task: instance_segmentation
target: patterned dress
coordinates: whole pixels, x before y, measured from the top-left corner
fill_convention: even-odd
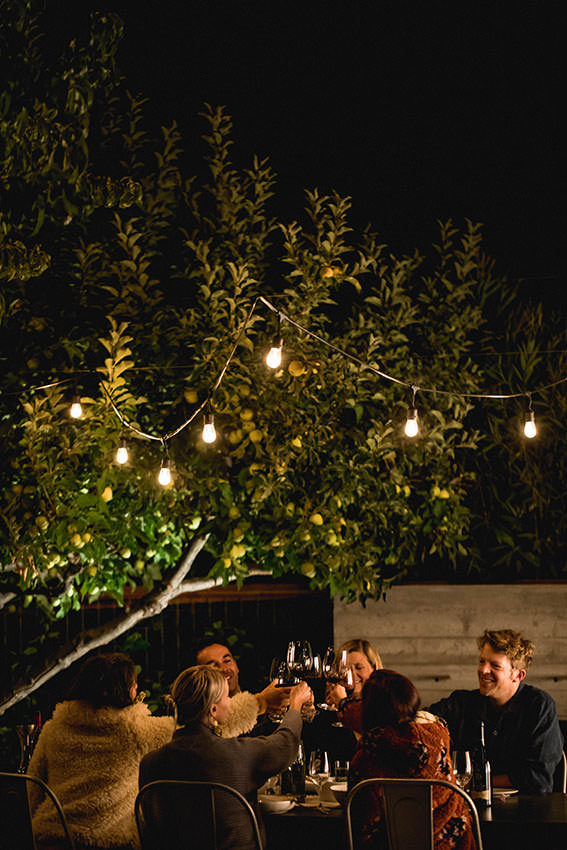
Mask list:
[[[443,720],[421,710],[414,721],[375,728],[364,734],[352,760],[349,775],[349,788],[364,779],[375,777],[434,778],[453,781],[449,732]],[[470,823],[470,817],[464,800],[442,786],[433,789],[435,850],[475,850],[475,843]],[[360,804],[356,811],[356,819],[361,825],[363,845],[369,849],[380,850],[387,847],[385,833],[381,825],[382,808],[380,791],[372,787],[367,795],[361,794],[359,798]]]

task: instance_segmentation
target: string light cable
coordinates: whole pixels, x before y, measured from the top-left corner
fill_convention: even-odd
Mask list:
[[[336,345],[298,322],[274,305],[263,296],[257,296],[251,306],[227,358],[224,362],[207,396],[196,408],[188,418],[173,430],[161,435],[152,434],[141,429],[122,414],[100,376],[96,375],[99,385],[123,428],[144,439],[160,442],[164,449],[164,458],[160,472],[166,460],[170,476],[167,443],[192,424],[201,413],[204,417],[204,430],[208,427],[209,436],[215,430],[212,400],[224,377],[257,308],[259,302],[277,317],[277,332],[268,356],[274,349],[279,349],[280,357],[283,340],[281,333],[281,325],[284,321],[329,349],[344,357],[358,366],[387,381],[406,388],[412,392],[412,405],[408,412],[405,428],[407,434],[408,423],[413,422],[409,430],[417,429],[413,437],[419,430],[417,409],[415,405],[416,392],[480,400],[508,400],[528,397],[529,404],[523,433],[529,438],[535,436],[536,430],[532,396],[546,391],[567,382],[567,376],[537,388],[508,393],[468,392],[416,385],[387,373]],[[31,388],[33,391],[51,388],[72,381],[72,377]],[[124,449],[127,455],[126,441],[123,435],[120,441],[117,453]],[[116,456],[117,462],[125,463]],[[135,367],[140,369],[153,367]],[[96,374],[86,369],[89,374]],[[122,451],[121,457],[126,457]]]

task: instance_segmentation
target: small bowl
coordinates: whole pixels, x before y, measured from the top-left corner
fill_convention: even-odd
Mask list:
[[[344,806],[348,793],[348,782],[342,782],[340,783],[332,783],[329,787],[337,802]]]
[[[293,805],[294,801],[291,797],[276,795],[259,795],[258,799],[263,809],[267,812],[274,812],[272,813],[284,812],[290,809]]]

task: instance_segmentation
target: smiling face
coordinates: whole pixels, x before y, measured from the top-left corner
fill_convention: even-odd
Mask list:
[[[503,653],[495,651],[489,643],[485,643],[480,652],[478,667],[479,688],[482,695],[487,697],[496,705],[503,705],[513,697],[526,674],[526,670],[513,668],[509,658]]]
[[[228,681],[228,686],[230,695],[234,695],[239,689],[238,677],[239,671],[238,665],[227,646],[217,644],[213,644],[205,647],[198,652],[196,657],[198,664],[213,666],[221,671]]]
[[[372,673],[374,669],[364,653],[356,650],[352,650],[348,652],[348,660],[353,672],[354,680],[354,687],[353,692],[355,696],[360,695],[364,684]]]

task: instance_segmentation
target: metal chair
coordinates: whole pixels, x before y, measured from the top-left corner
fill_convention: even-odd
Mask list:
[[[242,844],[242,837],[247,837],[247,844],[255,843],[257,850],[263,850],[262,838],[256,814],[250,804],[240,792],[230,786],[217,782],[185,780],[158,780],[147,784],[139,791],[135,803],[135,814],[142,850],[185,850],[190,847],[197,847],[201,850],[218,850],[230,830],[236,831]]]
[[[478,850],[482,850],[482,839],[478,814],[473,801],[467,793],[451,782],[433,779],[372,778],[361,781],[350,790],[346,803],[346,825],[348,845],[349,850],[355,850],[355,845],[352,814],[352,804],[364,790],[372,786],[381,787],[385,826],[389,850],[434,850],[433,807],[432,786],[442,786],[461,796],[465,801],[469,810],[472,828]]]
[[[564,750],[562,753],[562,758],[555,770],[554,777],[553,790],[558,791],[564,794],[567,793],[567,757]]]
[[[64,836],[63,841],[68,850],[76,850],[62,806],[55,794],[44,781],[28,774],[0,772],[0,821],[2,832],[0,843],[2,850],[36,850],[36,845],[28,799],[28,784],[32,783],[39,786],[46,797],[50,799],[57,813]]]

